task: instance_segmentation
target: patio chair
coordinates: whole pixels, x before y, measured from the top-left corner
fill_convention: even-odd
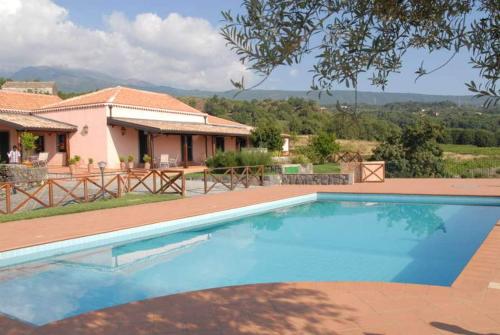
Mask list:
[[[168,168],[170,166],[169,163],[169,155],[167,154],[161,154],[160,156],[159,167],[160,169],[164,168]]]
[[[41,152],[37,155],[39,156],[33,161],[33,166],[36,167],[45,167],[47,166],[48,156],[48,152]]]
[[[174,158],[170,158],[168,161],[169,168],[170,167],[176,167],[178,164],[178,156],[177,154]]]

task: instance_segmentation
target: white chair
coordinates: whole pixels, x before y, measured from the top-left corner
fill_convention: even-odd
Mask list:
[[[170,167],[176,167],[178,164],[178,157],[177,154],[174,158],[170,158],[168,161],[169,168]]]
[[[171,167],[170,166],[169,159],[169,155],[167,154],[161,154],[160,156],[159,167],[160,169],[165,168]]]
[[[37,159],[33,162],[33,166],[38,167],[43,167],[47,166],[48,158],[48,152],[40,152],[38,155]]]

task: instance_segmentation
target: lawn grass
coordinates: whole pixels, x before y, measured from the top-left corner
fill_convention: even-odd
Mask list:
[[[444,152],[449,152],[457,154],[481,155],[488,156],[500,156],[500,147],[479,147],[472,145],[468,145],[446,144],[442,144],[441,147]]]
[[[336,163],[327,163],[323,164],[313,165],[313,172],[318,174],[329,173],[340,173],[340,165]]]
[[[0,223],[3,222],[31,219],[68,214],[112,208],[142,204],[173,200],[181,198],[177,195],[167,194],[156,195],[150,194],[128,194],[123,197],[103,200],[87,203],[75,204],[59,207],[49,208],[45,208],[34,210],[21,212],[12,214],[0,215]]]

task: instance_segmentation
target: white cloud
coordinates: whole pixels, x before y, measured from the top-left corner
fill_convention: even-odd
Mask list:
[[[119,12],[114,13],[105,19],[107,24],[107,30],[95,30],[76,25],[68,17],[68,11],[49,0],[0,0],[0,23],[2,30],[0,37],[0,68],[13,69],[33,65],[43,65],[82,68],[99,71],[118,77],[139,79],[176,87],[208,89],[231,89],[229,79],[235,79],[251,76],[227,48],[217,29],[204,19],[182,16],[173,12],[164,18],[152,13],[141,14],[131,20]]]
[[[295,68],[291,68],[289,71],[289,75],[292,77],[297,77],[299,74],[299,70]]]

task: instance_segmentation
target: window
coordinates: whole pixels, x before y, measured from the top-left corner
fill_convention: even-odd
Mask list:
[[[38,153],[43,152],[45,151],[44,136],[40,135],[38,135],[38,137],[35,143],[35,152]]]
[[[225,148],[224,147],[224,137],[220,136],[216,136],[218,137],[215,137],[215,143],[216,151],[219,151],[224,152]]]
[[[65,153],[66,151],[66,134],[58,134],[56,140],[56,146],[57,152]]]

